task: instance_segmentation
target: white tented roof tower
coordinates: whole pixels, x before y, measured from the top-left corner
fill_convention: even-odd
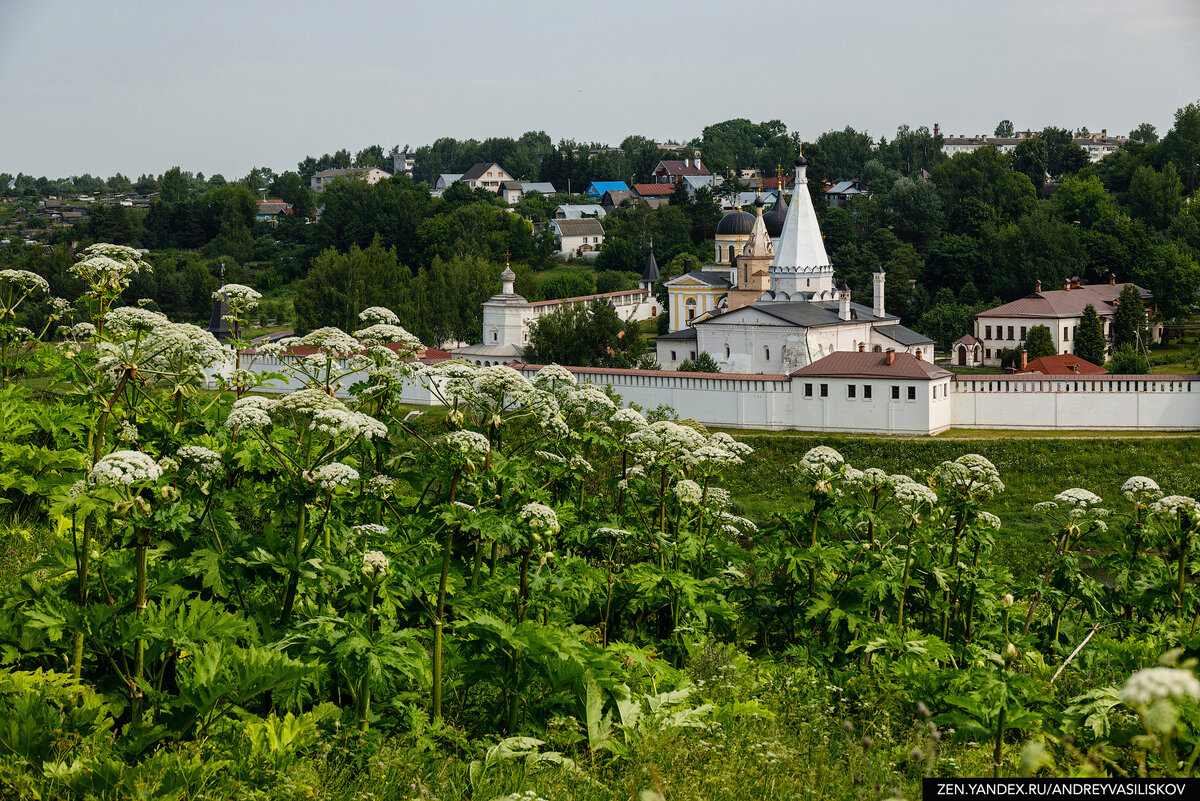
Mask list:
[[[780,237],[775,249],[775,257],[769,270],[772,288],[777,295],[782,292],[797,300],[806,296],[813,300],[827,300],[835,298],[834,271],[824,246],[822,236],[808,189],[806,175],[807,161],[801,154],[796,161],[795,188]]]

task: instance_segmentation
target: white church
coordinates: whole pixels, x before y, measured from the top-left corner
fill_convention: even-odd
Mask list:
[[[899,317],[887,314],[884,301],[885,275],[881,269],[874,272],[872,306],[854,303],[849,286],[835,287],[833,266],[827,254],[807,185],[807,160],[800,156],[796,162],[795,192],[778,236],[773,238],[767,224],[771,216],[780,217],[782,197],[770,215],[764,215],[761,198],[756,203],[756,216],[738,210],[725,217],[717,234],[735,235],[737,226],[748,224],[749,232],[739,252],[731,245],[729,259],[671,279],[665,285],[668,290],[669,332],[657,339],[657,359],[664,369],[674,369],[703,351],[712,355],[722,372],[744,374],[790,374],[836,352],[856,351],[909,353],[919,359],[932,360],[934,341],[899,324]]]

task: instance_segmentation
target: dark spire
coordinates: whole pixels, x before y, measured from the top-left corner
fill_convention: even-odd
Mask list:
[[[654,256],[652,245],[651,245],[648,257],[642,277],[642,282],[652,284],[658,281],[660,277],[660,272]]]
[[[788,206],[785,198],[781,178],[777,191],[777,198],[770,212],[766,213],[763,218],[769,235],[776,240],[781,235],[786,219],[788,211]]]
[[[212,334],[220,342],[225,342],[232,338],[232,330],[229,323],[225,318],[230,314],[230,310],[219,291],[214,299],[212,313],[207,331]],[[225,286],[224,277],[224,264],[222,264],[221,275],[221,287]]]

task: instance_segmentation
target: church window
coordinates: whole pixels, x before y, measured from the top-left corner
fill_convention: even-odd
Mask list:
[[[1008,340],[1014,340],[1014,326],[1008,326]]]
[[[847,387],[847,397],[850,399],[856,399],[856,385],[850,383]]]
[[[891,388],[891,396],[894,401],[900,399],[900,387],[897,385],[893,385]]]
[[[807,398],[811,398],[813,395],[813,383],[805,383],[804,388],[804,396]]]
[[[670,357],[672,361],[676,361],[677,360],[676,353],[675,351],[670,351]]]
[[[992,339],[992,327],[989,325],[985,327],[985,332],[984,339]]]
[[[907,386],[907,399],[911,401],[916,399],[916,386]]]
[[[764,357],[765,361],[770,359],[770,351],[769,346],[764,346]]]
[[[1020,331],[1020,337],[1021,341],[1027,340],[1027,326],[1021,326]]]
[[[863,399],[868,400],[872,399],[872,385],[863,385]]]
[[[986,358],[990,359],[992,353],[991,349],[985,349],[985,358]]]
[[[496,341],[498,340],[498,334],[497,332],[493,332],[493,340]]]
[[[730,356],[730,347],[727,343],[724,347],[725,353],[725,357],[727,360]]]
[[[690,358],[694,360],[696,356],[696,355],[695,351],[691,351],[689,354],[689,358]]]
[[[824,398],[828,396],[828,384],[822,383],[820,386],[820,397]]]
[[[1068,332],[1069,334],[1069,328],[1064,326],[1063,331],[1063,340],[1065,341],[1069,339]]]

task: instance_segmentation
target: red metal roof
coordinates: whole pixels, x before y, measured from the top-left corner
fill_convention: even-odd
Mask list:
[[[573,297],[532,302],[529,305],[533,307],[568,303],[578,301],[587,301],[608,298],[630,294],[649,294],[645,289],[632,289],[627,290]]]
[[[1090,304],[1101,314],[1112,311],[1125,284],[1111,284],[1084,285],[1068,290],[1057,290],[1036,292],[1017,300],[977,314],[976,318],[1001,317],[1071,317],[1081,315],[1085,307]],[[1144,299],[1149,298],[1149,292],[1135,285]]]
[[[641,183],[633,185],[633,189],[640,197],[657,196],[670,196],[674,190],[674,184],[666,183]]]
[[[1104,368],[1073,355],[1064,354],[1042,357],[1028,363],[1025,369],[1017,372],[1026,373],[1039,373],[1056,376],[1061,375],[1085,375],[1104,374],[1108,373]]]
[[[880,352],[837,351],[792,373],[792,377],[849,377],[930,380],[950,377],[952,373],[930,362],[908,353],[897,353],[891,366],[886,363],[887,353]]]

